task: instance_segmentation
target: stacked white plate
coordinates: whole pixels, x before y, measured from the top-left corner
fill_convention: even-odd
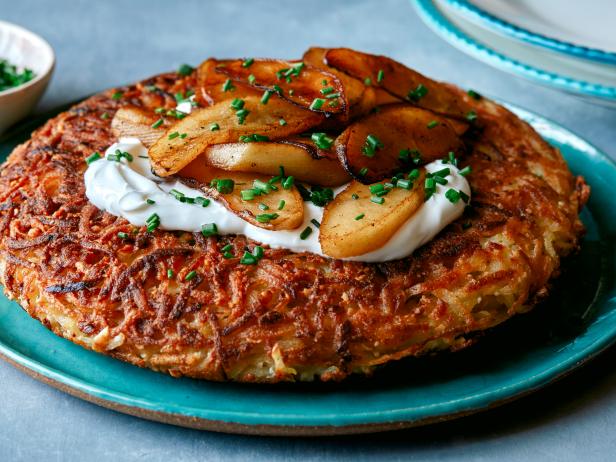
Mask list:
[[[472,56],[500,69],[521,76],[550,87],[565,91],[593,102],[616,108],[616,30],[614,24],[616,17],[616,0],[565,1],[559,0],[412,0],[421,18],[438,34],[451,44]]]

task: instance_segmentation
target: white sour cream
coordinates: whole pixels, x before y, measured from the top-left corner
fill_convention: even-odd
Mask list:
[[[134,225],[143,226],[148,218],[155,213],[160,216],[160,229],[199,232],[204,224],[215,223],[220,234],[240,234],[274,248],[285,248],[295,252],[309,252],[322,255],[318,230],[310,221],[314,219],[321,222],[324,209],[309,202],[304,203],[304,223],[295,230],[272,231],[257,227],[245,221],[214,200],[206,207],[196,204],[181,203],[168,193],[174,188],[190,197],[203,196],[203,192],[186,186],[176,180],[165,180],[152,174],[146,149],[137,138],[122,138],[107,149],[106,155],[114,153],[118,150],[129,153],[134,157],[131,163],[124,158],[119,162],[102,159],[89,164],[84,176],[87,198],[98,208],[114,215],[122,217]],[[434,238],[442,229],[461,215],[466,204],[461,200],[454,204],[445,197],[445,192],[450,188],[463,191],[470,196],[470,188],[466,179],[452,165],[447,165],[451,171],[447,185],[437,185],[436,193],[418,209],[414,215],[403,225],[385,245],[375,251],[347,259],[368,262],[379,262],[403,258],[409,255],[417,248]],[[439,160],[424,166],[429,173],[445,167]],[[303,241],[299,235],[309,225],[314,231]],[[154,204],[146,203],[147,199],[153,200]]]
[[[194,95],[190,97],[188,98],[190,99],[181,102],[176,105],[176,110],[185,114],[191,114],[193,106],[193,102],[195,97]]]

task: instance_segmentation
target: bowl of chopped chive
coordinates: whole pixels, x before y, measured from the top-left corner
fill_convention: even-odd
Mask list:
[[[46,41],[37,35],[19,26],[6,22],[0,21],[0,134],[10,126],[24,117],[32,110],[43,94],[47,86],[53,71],[55,60],[53,49]]]

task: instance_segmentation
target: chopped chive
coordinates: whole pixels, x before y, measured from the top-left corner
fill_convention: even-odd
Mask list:
[[[230,252],[224,252],[223,254],[223,258],[228,259],[234,258],[234,255]]]
[[[232,244],[228,244],[221,248],[222,253],[223,252],[228,252],[233,249],[233,248]]]
[[[253,182],[253,188],[261,193],[261,192],[267,194],[273,190],[274,190],[275,186],[274,185],[269,183],[265,183],[264,181],[257,179],[256,178]]]
[[[320,93],[324,95],[327,95],[333,92],[334,92],[334,88],[330,86],[328,87],[327,87],[320,89]]]
[[[160,217],[155,213],[151,215],[146,219],[146,223],[147,231],[150,232],[154,231],[160,224]]]
[[[406,179],[400,179],[396,181],[396,186],[403,189],[409,190],[412,188],[413,184],[410,180]]]
[[[235,184],[233,179],[219,179],[216,184],[216,187],[217,191],[223,194],[229,194],[233,192]]]
[[[322,83],[323,87],[324,86],[328,85],[328,81],[325,79],[323,79],[321,83]]]
[[[460,194],[457,190],[449,188],[445,193],[445,196],[450,202],[454,204],[458,202],[460,199]]]
[[[287,122],[282,118],[278,120],[280,121],[279,122],[280,126],[286,126],[287,124]]]
[[[179,67],[178,72],[179,74],[183,76],[187,76],[191,74],[194,70],[195,69],[191,66],[187,64],[183,64]]]
[[[369,188],[370,192],[373,194],[375,194],[384,190],[384,185],[380,183],[375,183],[377,184],[370,185]]]
[[[255,80],[256,82],[256,77],[252,74],[251,73],[248,77],[248,80],[250,84],[254,84]]]
[[[432,129],[439,125],[439,122],[435,120],[432,120],[427,124],[427,128],[430,129]]]
[[[293,176],[289,176],[284,180],[282,181],[282,185],[284,189],[288,190],[292,188],[294,184],[294,178]]]
[[[269,90],[265,90],[261,98],[260,102],[265,105],[267,104],[273,92]]]
[[[368,77],[364,79],[364,84],[368,86],[370,86],[372,83],[372,79],[369,77]]]
[[[149,198],[147,200],[146,198],[146,203],[150,205],[157,203],[153,200]]]
[[[312,141],[316,144],[318,148],[323,149],[325,150],[330,149],[334,142],[334,139],[328,136],[324,133],[313,133],[311,136]]]
[[[329,100],[338,98],[342,95],[338,92],[336,93],[332,93],[326,96],[326,99],[330,99]],[[336,102],[334,101],[330,101],[330,106],[333,106]]]
[[[256,215],[255,218],[259,223],[267,223],[279,217],[280,216],[276,213],[273,213],[269,214],[264,214]]]
[[[410,91],[407,96],[407,97],[410,101],[417,102],[422,98],[426,96],[428,92],[428,88],[424,85],[420,83],[415,89]]]
[[[229,78],[224,81],[222,88],[223,92],[226,92],[234,89],[236,87],[234,87],[230,78]]]
[[[99,152],[94,152],[94,153],[85,159],[86,164],[89,165],[96,161],[101,159],[101,156]]]
[[[175,138],[179,137],[180,134],[176,131],[176,132],[171,133],[168,137],[169,140],[173,140]]]
[[[321,108],[325,102],[325,100],[320,98],[315,98],[312,102],[309,107],[309,109],[315,111],[321,109]]]
[[[169,279],[173,279],[175,275],[174,270],[170,268],[168,269],[167,270],[167,278]]]
[[[377,82],[380,83],[381,83],[384,77],[384,72],[381,68],[378,72],[377,77]]]
[[[312,219],[310,220],[312,224],[313,224],[318,228],[320,228],[321,223],[316,220],[316,219]]]
[[[187,137],[187,133],[184,133],[180,134],[180,139],[185,139]]]
[[[259,203],[258,206],[259,209],[265,211],[265,210],[269,210],[270,207],[263,203]]]
[[[300,234],[300,239],[303,240],[307,239],[311,234],[312,232],[312,228],[309,226],[307,226]]]
[[[129,237],[128,233],[124,232],[118,232],[117,235],[120,239],[127,239]]]
[[[374,196],[370,198],[371,202],[381,205],[385,202],[385,201],[384,197],[383,197]]]
[[[359,196],[358,195],[354,193],[355,194],[351,194],[353,195],[351,196],[353,200],[355,200],[359,199]]]
[[[424,183],[425,189],[432,190],[436,188],[436,183],[434,178],[432,177],[428,178],[426,178]]]
[[[195,198],[195,203],[199,204],[204,208],[209,206],[211,201],[207,198],[199,196]]]
[[[362,154],[366,156],[371,158],[376,155],[376,151],[384,147],[383,143],[373,134],[369,134],[366,138],[365,144],[362,148]]]
[[[218,235],[218,229],[216,224],[214,223],[208,223],[210,224],[206,224],[202,225],[201,233],[204,237],[208,237]]]
[[[359,176],[364,176],[368,173],[368,169],[367,167],[363,167],[359,172]]]
[[[472,171],[472,169],[470,165],[468,165],[462,169],[458,172],[460,175],[465,176],[469,175]]]
[[[482,95],[471,89],[470,88],[467,92],[468,95],[472,98],[476,100],[480,100],[482,97]]]
[[[239,141],[242,142],[248,143],[249,142],[260,142],[269,141],[269,137],[262,135],[257,134],[254,134],[250,135],[243,135],[239,137]]]
[[[253,254],[247,251],[246,250],[240,260],[240,264],[249,265],[253,265],[257,264],[258,260]]]
[[[439,184],[442,185],[446,185],[448,182],[448,180],[442,177],[438,176],[433,176],[434,181]]]
[[[259,259],[263,258],[264,254],[264,250],[263,247],[256,245],[253,249],[252,255],[256,258]]]
[[[122,91],[117,91],[112,95],[112,99],[117,100],[121,99],[124,94]]]
[[[244,100],[243,100],[239,98],[234,98],[231,102],[231,107],[234,109],[239,110],[243,108],[245,103]]]
[[[409,173],[408,178],[412,180],[417,179],[420,175],[420,173],[418,169],[414,169],[410,172]]]
[[[156,121],[156,122],[151,125],[151,127],[155,129],[159,127],[164,123],[164,119],[162,118],[161,118]]]
[[[252,58],[248,58],[242,62],[242,67],[247,68],[251,66],[254,62],[254,59]]]
[[[210,124],[209,129],[210,127],[210,131],[216,131],[220,130],[220,127],[218,123],[214,122],[215,123]]]
[[[278,203],[278,208],[276,209],[280,210],[283,210],[285,206],[286,203],[285,200],[280,200],[279,205]]]
[[[99,117],[104,120],[111,118],[110,117],[109,113],[106,112],[104,113]]]
[[[189,281],[193,279],[197,276],[197,272],[194,270],[192,270],[186,275],[184,279],[185,281]]]
[[[475,122],[477,119],[477,113],[474,111],[472,110],[468,112],[465,117],[467,121],[471,122]]]
[[[283,90],[279,85],[275,84],[273,86],[274,91],[280,95],[284,94],[283,93]]]
[[[255,190],[251,189],[247,189],[249,190],[243,190],[240,192],[242,200],[247,201],[253,200],[255,197]]]
[[[460,190],[458,191],[461,199],[467,204],[469,203],[470,199],[470,198],[464,191]]]
[[[442,169],[432,173],[433,176],[438,177],[445,177],[451,174],[451,170],[448,168],[444,168]]]
[[[366,216],[364,215],[366,214],[362,213],[358,215],[354,218],[357,221],[362,219]]]

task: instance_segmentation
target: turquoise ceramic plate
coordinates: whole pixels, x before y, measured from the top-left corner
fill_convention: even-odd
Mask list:
[[[3,298],[0,302],[0,354],[28,373],[70,393],[113,409],[151,419],[204,429],[261,434],[336,434],[374,431],[418,425],[456,417],[487,409],[527,394],[561,377],[604,349],[616,340],[616,284],[614,279],[616,223],[613,188],[616,183],[616,167],[607,157],[585,141],[558,125],[520,109],[514,109],[519,115],[530,122],[547,140],[561,149],[574,172],[585,176],[593,190],[590,202],[582,215],[588,231],[580,253],[566,262],[563,275],[557,282],[547,303],[488,334],[473,348],[451,355],[444,354],[432,358],[407,360],[385,367],[370,379],[355,379],[339,384],[291,384],[276,386],[256,386],[177,379],[138,368],[86,350],[52,334],[13,303]],[[38,124],[40,119],[0,140],[0,153],[4,156]]]

